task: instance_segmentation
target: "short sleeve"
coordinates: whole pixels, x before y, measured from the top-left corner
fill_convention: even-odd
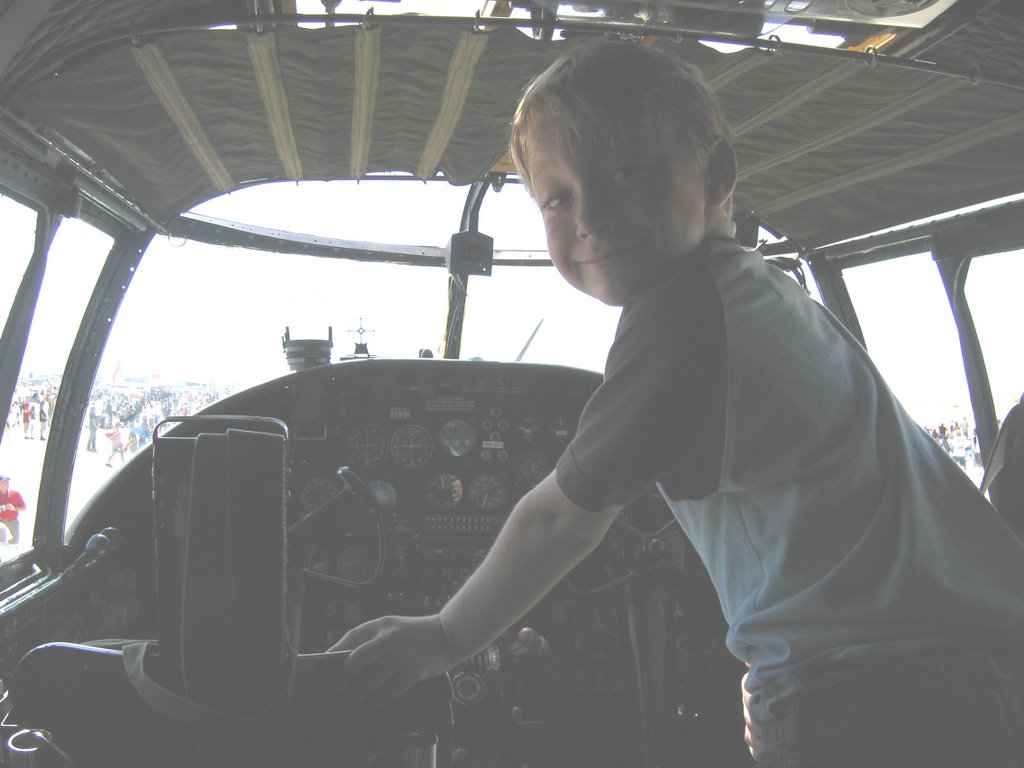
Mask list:
[[[624,307],[606,366],[604,381],[584,408],[577,433],[559,460],[555,471],[559,486],[571,501],[592,512],[612,504],[625,504],[648,491],[657,481],[673,499],[700,499],[716,491],[721,470],[726,390],[726,338],[722,304],[711,275],[702,260],[691,263],[668,281],[648,291]]]

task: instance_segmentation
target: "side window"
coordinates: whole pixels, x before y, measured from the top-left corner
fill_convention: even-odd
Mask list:
[[[17,393],[7,405],[6,422],[0,447],[0,561],[9,559],[13,554],[26,548],[31,541],[32,521],[34,517],[34,503],[30,509],[29,500],[34,501],[35,490],[33,483],[38,484],[38,469],[34,471],[23,450],[29,424],[23,420],[22,400]],[[38,218],[36,211],[0,194],[0,226],[4,239],[4,251],[3,258],[5,279],[0,280],[0,305],[5,319],[9,317],[21,281],[32,255]]]
[[[61,222],[48,253],[45,273],[32,321],[0,456],[0,475],[9,476],[9,492],[17,491],[23,504],[18,511],[16,526],[7,521],[8,546],[22,552],[31,546],[34,524],[41,513],[36,504],[51,416],[59,395],[61,378],[83,314],[103,261],[111,246],[111,239],[83,222],[69,219]],[[11,429],[12,421],[19,428]],[[6,534],[0,529],[0,539]]]
[[[869,353],[892,390],[913,418],[937,440],[979,485],[983,471],[976,443],[971,404],[955,322],[939,273],[929,252],[844,270],[843,276],[859,319]]]
[[[997,418],[1001,419],[1020,398],[1024,390],[1024,330],[1018,314],[1007,308],[1016,307],[1020,301],[1020,289],[1024,282],[1024,249],[978,257],[971,261],[965,285],[965,293],[978,334],[995,403]]]

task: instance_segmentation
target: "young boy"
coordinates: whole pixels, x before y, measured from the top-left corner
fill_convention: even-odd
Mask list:
[[[777,766],[1024,766],[1024,664],[1015,655],[1024,640],[1024,547],[951,460],[901,409],[860,347],[792,281],[731,240],[736,164],[728,128],[713,95],[694,70],[670,57],[631,43],[603,43],[571,52],[531,84],[519,105],[512,131],[512,154],[543,215],[551,258],[568,283],[623,312],[601,386],[585,408],[576,436],[548,477],[518,503],[486,560],[437,616],[380,619],[352,630],[334,648],[352,650],[344,682],[353,697],[387,701],[415,681],[440,672],[484,647],[530,608],[599,542],[622,507],[656,483],[708,568],[730,625],[726,645],[751,668],[743,687],[748,743],[762,764]]]

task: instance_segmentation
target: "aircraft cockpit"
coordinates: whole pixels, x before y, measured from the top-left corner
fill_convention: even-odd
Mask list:
[[[1016,0],[719,0],[621,0],[582,5],[530,0],[435,4],[410,0],[200,0],[155,4],[140,0],[0,1],[0,227],[4,234],[0,390],[9,406],[0,439],[0,767],[259,765],[488,768],[749,767],[739,686],[746,667],[726,649],[727,623],[706,567],[656,487],[624,509],[598,548],[487,648],[383,707],[351,706],[335,682],[346,655],[327,651],[355,626],[382,616],[426,616],[439,610],[480,565],[516,503],[554,470],[602,376],[620,312],[573,291],[553,269],[537,207],[508,154],[508,128],[524,86],[565,52],[599,39],[657,48],[700,68],[732,124],[739,172],[735,203],[736,238],[788,275],[861,343],[906,409],[1020,531],[1022,324],[1013,320],[1024,266],[1024,17]]]

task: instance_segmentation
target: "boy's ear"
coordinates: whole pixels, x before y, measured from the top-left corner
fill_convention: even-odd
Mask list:
[[[719,207],[729,200],[735,188],[737,180],[737,163],[734,150],[730,142],[725,140],[719,140],[712,149],[707,162],[706,177],[705,202],[708,207]]]

